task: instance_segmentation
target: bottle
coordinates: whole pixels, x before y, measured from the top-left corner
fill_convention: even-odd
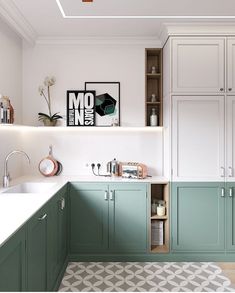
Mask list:
[[[156,111],[153,107],[152,109],[152,112],[150,116],[150,126],[157,126],[157,118]]]
[[[10,100],[9,98],[9,102],[10,116],[10,123],[13,124],[14,122],[14,109],[10,101]]]
[[[0,106],[0,123],[3,123],[4,121],[4,115],[3,104],[1,101]]]

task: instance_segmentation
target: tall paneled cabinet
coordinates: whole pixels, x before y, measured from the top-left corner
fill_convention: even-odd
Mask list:
[[[169,125],[166,136],[166,152],[170,159],[166,168],[167,175],[171,177],[172,183],[171,193],[172,201],[171,247],[173,252],[192,251],[198,252],[205,251],[215,252],[228,251],[235,251],[235,205],[234,201],[235,193],[235,149],[234,145],[235,135],[235,37],[170,37],[165,45],[163,52],[164,76],[164,94],[163,103],[169,107],[164,108],[164,125]]]

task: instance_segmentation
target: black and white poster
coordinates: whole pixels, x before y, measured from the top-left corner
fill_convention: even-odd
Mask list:
[[[82,91],[70,90],[72,91],[67,91],[67,126],[95,126],[95,102],[96,96],[95,91]]]

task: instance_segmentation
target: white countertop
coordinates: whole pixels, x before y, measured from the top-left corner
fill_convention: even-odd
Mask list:
[[[168,183],[167,179],[163,177],[150,177],[142,180],[136,179],[125,179],[118,177],[107,177],[85,176],[73,175],[75,176],[57,176],[47,178],[40,176],[26,176],[20,177],[12,181],[9,186],[13,186],[25,182],[53,182],[57,183],[46,192],[40,193],[1,193],[6,189],[0,188],[0,247],[9,239],[14,232],[15,232],[27,222],[33,214],[34,214],[68,182],[105,182],[109,183],[114,182],[128,182],[151,183],[160,183],[158,184]]]

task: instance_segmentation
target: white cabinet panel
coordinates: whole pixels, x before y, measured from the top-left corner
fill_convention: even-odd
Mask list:
[[[172,64],[173,68],[172,75],[172,89],[174,93],[178,92],[179,93],[203,93],[224,92],[224,52],[225,38],[181,38],[181,39],[172,39]]]
[[[220,167],[224,167],[224,96],[174,96],[172,104],[173,105],[172,114],[172,153],[173,179],[174,181],[191,180],[208,181],[213,180],[220,181],[224,180],[223,174],[224,169]]]
[[[235,181],[235,96],[228,96],[226,97],[227,105],[227,120],[226,118],[227,125],[226,130],[227,128],[227,140],[226,144],[227,148],[227,162],[226,166],[227,172],[227,180],[230,181]]]
[[[231,93],[235,93],[235,38],[229,38],[227,42],[227,92]]]

